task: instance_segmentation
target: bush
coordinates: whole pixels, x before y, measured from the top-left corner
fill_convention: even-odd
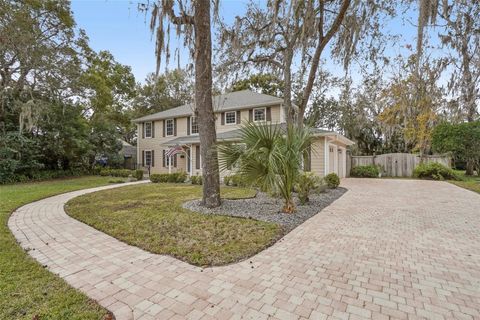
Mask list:
[[[297,183],[295,185],[295,190],[297,191],[299,200],[302,205],[303,205],[309,201],[309,196],[312,191],[317,187],[319,183],[319,179],[313,173],[309,172],[304,172],[299,175],[297,179]]]
[[[231,183],[231,176],[224,176],[223,181],[223,183],[227,186],[229,186]]]
[[[456,173],[451,169],[439,163],[432,162],[430,163],[422,163],[415,168],[413,174],[414,177],[423,179],[444,180],[460,180]]]
[[[150,177],[151,182],[156,183],[183,183],[187,180],[187,176],[186,172],[182,171],[180,171],[180,172],[160,174],[151,174]]]
[[[135,170],[134,175],[134,177],[138,180],[143,180],[144,173],[143,170],[138,169],[140,170]]]
[[[324,179],[328,187],[329,188],[334,189],[338,187],[340,183],[340,180],[337,174],[333,173],[331,173],[326,176],[325,177]]]
[[[28,182],[48,180],[55,179],[71,177],[79,176],[89,174],[89,172],[83,170],[77,169],[72,169],[70,170],[46,170],[34,171],[28,174],[17,174],[7,177],[0,176],[0,184],[14,183],[21,182]]]
[[[379,170],[377,166],[373,165],[367,165],[363,166],[357,166],[352,168],[350,174],[352,177],[377,178],[379,175]]]
[[[192,176],[191,179],[191,183],[195,185],[202,185],[203,183],[203,181],[202,176]]]

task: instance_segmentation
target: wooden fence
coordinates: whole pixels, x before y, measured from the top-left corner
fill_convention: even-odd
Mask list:
[[[385,154],[374,156],[348,156],[347,161],[347,172],[349,176],[351,168],[358,166],[371,165],[377,165],[381,168],[382,176],[401,177],[408,177],[413,175],[413,171],[421,162],[437,162],[451,168],[451,157],[448,155],[435,155],[421,156],[413,154],[403,153],[392,153],[390,154]]]

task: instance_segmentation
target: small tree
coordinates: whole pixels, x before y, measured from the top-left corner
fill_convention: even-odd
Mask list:
[[[432,147],[435,152],[452,152],[455,160],[466,161],[466,175],[472,175],[476,169],[478,175],[480,168],[480,121],[466,123],[456,124],[444,123],[439,125],[434,129],[432,137]]]
[[[276,125],[267,125],[248,123],[241,128],[241,144],[220,145],[219,150],[220,167],[224,170],[228,168],[236,167],[237,172],[245,178],[247,182],[257,185],[263,190],[279,193],[285,201],[282,211],[292,214],[295,210],[292,193],[294,185],[299,174],[302,164],[302,155],[305,155],[311,143],[313,137],[311,129],[289,125],[286,130]]]

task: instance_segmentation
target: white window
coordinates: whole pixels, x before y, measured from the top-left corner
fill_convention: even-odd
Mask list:
[[[225,124],[236,124],[237,122],[236,116],[237,112],[236,111],[233,111],[229,112],[225,112]]]
[[[152,136],[152,122],[145,122],[144,125],[144,137],[147,138],[151,138]]]
[[[167,119],[165,123],[166,123],[166,136],[173,136],[174,134],[174,120],[172,119]]]
[[[192,116],[190,121],[191,127],[191,134],[198,134],[198,125],[197,118],[194,116]]]
[[[255,122],[258,121],[265,121],[266,117],[266,109],[264,108],[260,108],[258,109],[254,109],[253,112],[253,119]]]
[[[151,166],[152,162],[152,151],[150,150],[145,150],[145,166]]]

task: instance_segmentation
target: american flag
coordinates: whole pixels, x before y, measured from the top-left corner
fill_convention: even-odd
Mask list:
[[[183,148],[179,145],[175,145],[177,146],[170,147],[166,152],[165,155],[168,157],[170,157],[180,152],[183,152]]]

